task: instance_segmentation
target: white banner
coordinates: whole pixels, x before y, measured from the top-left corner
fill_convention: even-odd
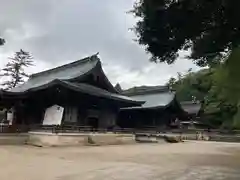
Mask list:
[[[62,121],[63,114],[64,108],[60,106],[56,105],[54,105],[46,109],[44,118],[43,123],[43,125],[60,125]]]

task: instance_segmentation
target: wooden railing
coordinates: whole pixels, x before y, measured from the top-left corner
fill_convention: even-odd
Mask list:
[[[66,125],[42,125],[37,124],[33,125],[0,125],[0,133],[21,133],[31,131],[49,132],[54,133],[75,133],[94,132],[105,133],[109,132],[118,133],[146,133],[155,134],[164,133],[191,134],[195,134],[201,132],[203,132],[215,135],[240,135],[240,131],[238,130],[222,130],[216,129],[212,130],[202,129],[172,129],[160,128],[152,127],[130,128],[121,128],[117,127],[109,128],[93,128],[89,126]]]
[[[60,125],[62,126],[58,125],[31,125],[30,127],[30,131],[34,131],[47,132],[55,133],[72,132],[83,132],[90,131],[90,128],[86,126],[81,126],[65,125]]]
[[[0,133],[24,133],[29,131],[29,127],[25,125],[7,125],[5,124],[3,125],[4,124],[0,125]]]
[[[98,133],[96,132],[101,133],[113,132],[116,133],[133,133],[134,131],[134,129],[120,128],[95,128],[88,126],[67,125],[47,125],[49,126],[43,125],[31,125],[31,127],[29,129],[32,131],[46,132],[57,133],[83,133],[87,132]]]

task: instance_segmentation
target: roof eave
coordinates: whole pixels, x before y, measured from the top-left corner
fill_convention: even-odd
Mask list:
[[[126,111],[133,110],[153,110],[164,109],[168,107],[169,106],[155,106],[153,107],[133,107],[125,108],[121,108],[121,111],[125,111],[126,109]]]
[[[56,79],[48,83],[41,86],[36,87],[28,89],[28,90],[21,92],[13,92],[2,90],[1,89],[0,94],[13,95],[26,95],[27,93],[34,92],[48,88],[56,85],[60,85],[67,88],[72,90],[75,91],[95,96],[100,97],[106,98],[130,104],[128,105],[131,106],[140,106],[145,102],[143,101],[137,101],[125,99],[114,97],[109,98],[109,97],[103,95],[99,95],[99,94],[86,91],[78,89],[75,88],[77,87],[74,87],[63,81],[58,79]]]

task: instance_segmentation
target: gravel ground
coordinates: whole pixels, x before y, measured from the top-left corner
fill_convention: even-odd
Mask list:
[[[234,143],[198,142],[186,142],[177,144],[144,144],[113,146],[89,147],[49,148],[40,148],[28,146],[0,146],[0,179],[3,180],[82,180],[137,180],[240,180],[240,144]]]

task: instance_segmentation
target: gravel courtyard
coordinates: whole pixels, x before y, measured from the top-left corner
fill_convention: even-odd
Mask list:
[[[177,144],[142,144],[115,146],[56,148],[42,148],[27,146],[0,146],[0,166],[1,180],[81,180],[105,180],[109,179],[114,180],[187,180],[240,180],[240,144],[228,143],[202,142],[186,142]]]

